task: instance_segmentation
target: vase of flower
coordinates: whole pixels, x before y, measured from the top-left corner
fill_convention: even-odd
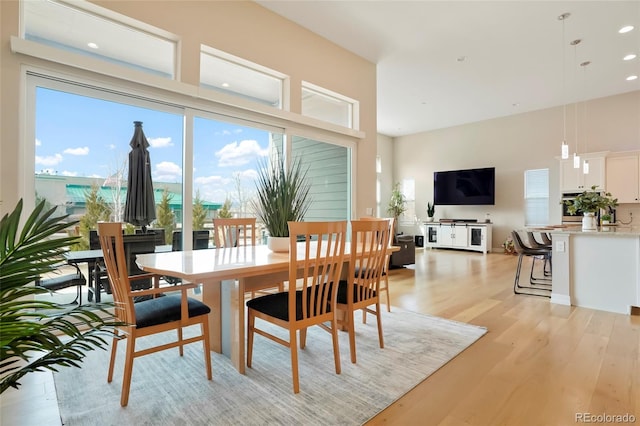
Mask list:
[[[582,230],[585,231],[593,231],[597,230],[597,223],[595,213],[591,212],[586,212],[583,214],[582,223]]]

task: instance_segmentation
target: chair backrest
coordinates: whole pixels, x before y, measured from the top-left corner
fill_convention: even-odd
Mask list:
[[[110,283],[114,301],[116,306],[115,312],[117,319],[132,324],[136,323],[132,297],[129,297],[131,289],[124,246],[124,240],[122,232],[122,223],[113,223],[102,222],[98,224],[98,231],[99,239],[108,276]]]
[[[192,235],[193,235],[192,243],[193,247],[193,250],[207,249],[209,242],[209,230],[194,230]],[[179,251],[183,250],[182,245],[182,231],[173,231],[172,238],[172,251]]]
[[[214,243],[216,247],[225,247],[252,246],[256,245],[256,218],[213,218],[213,225]]]
[[[388,240],[388,246],[393,246],[394,240],[394,228],[395,218],[393,217],[381,218],[377,218],[369,216],[365,216],[360,218],[359,220],[373,221],[382,220],[386,220],[388,223],[388,231],[389,235]],[[387,251],[385,263],[384,261],[383,274],[388,272],[389,259],[391,254]]]
[[[302,307],[301,315],[297,319],[289,318],[290,321],[307,322],[311,324],[316,323],[322,317],[328,318],[335,310],[338,285],[342,270],[345,253],[347,221],[337,221],[333,222],[289,222],[290,248],[289,277],[289,313],[295,313],[298,291],[301,291],[302,300],[308,303],[301,303]]]
[[[531,248],[524,243],[518,231],[516,230],[512,230],[511,235],[512,233],[512,238],[514,243],[514,247],[515,247],[517,253],[521,254],[525,253],[531,249]]]
[[[385,219],[379,220],[366,220],[351,221],[351,239],[349,269],[347,277],[354,280],[355,287],[354,291],[347,291],[347,298],[348,304],[370,300],[378,297],[380,281],[385,265],[390,234],[389,221]]]

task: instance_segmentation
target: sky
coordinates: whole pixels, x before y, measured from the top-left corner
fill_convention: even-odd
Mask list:
[[[126,165],[135,121],[143,121],[143,129],[149,143],[153,179],[155,189],[164,182],[174,183],[182,182],[183,164],[182,150],[183,142],[183,115],[175,114],[42,88],[38,88],[36,98],[36,129],[35,170],[37,174],[108,178],[123,169],[126,181]],[[243,191],[252,193],[259,159],[268,156],[269,132],[263,130],[197,117],[194,123],[194,190],[198,188],[201,198],[207,201],[222,203],[228,197],[232,199],[238,195],[235,175],[239,177]]]

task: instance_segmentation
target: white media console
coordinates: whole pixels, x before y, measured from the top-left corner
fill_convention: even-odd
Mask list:
[[[478,251],[486,254],[491,251],[492,243],[491,237],[492,233],[491,227],[491,223],[462,221],[455,221],[451,222],[424,222],[424,246],[434,248],[447,248]]]

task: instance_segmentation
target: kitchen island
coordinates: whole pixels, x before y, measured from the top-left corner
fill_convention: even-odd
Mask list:
[[[553,253],[552,257],[553,267],[551,303],[578,306],[618,313],[629,314],[640,307],[640,226],[606,226],[594,231],[583,231],[577,228],[560,229],[552,231]]]

